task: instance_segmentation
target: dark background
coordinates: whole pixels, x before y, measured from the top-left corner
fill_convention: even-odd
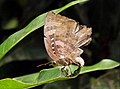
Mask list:
[[[82,56],[85,61],[85,65],[92,65],[100,61],[100,60],[108,58],[120,62],[120,0],[89,0],[89,1],[82,5],[78,4],[71,7],[60,13],[61,14],[70,18],[74,19],[81,24],[84,24],[92,28],[93,33],[92,36],[93,39],[90,45],[84,48],[84,52]],[[44,68],[50,68],[50,66],[44,66],[37,68],[36,66],[40,64],[42,64],[48,62],[47,55],[44,45],[43,36],[44,38],[43,31],[43,26],[26,37],[11,50],[10,51],[0,62],[0,78],[13,77],[15,77],[23,75],[37,72]],[[41,14],[51,10],[56,9],[63,6],[72,1],[73,0],[21,0],[0,0],[0,43],[2,43],[7,37],[21,29],[25,27],[31,21],[36,17]],[[72,89],[79,89],[79,82],[73,82],[81,80],[81,78],[82,77],[71,80],[63,81],[61,83],[67,82],[68,85],[71,85]],[[106,71],[96,71],[98,72],[93,72],[86,75],[80,75],[84,78],[83,79],[87,77],[87,80],[91,77],[95,77],[96,78],[106,73]],[[10,22],[10,21],[14,21],[15,26],[11,26],[13,25],[7,26]],[[46,84],[41,86],[34,88],[37,89],[44,87],[43,88],[45,89]],[[90,82],[86,80],[83,84],[89,83]],[[89,89],[87,85],[87,88],[81,88],[84,89]]]

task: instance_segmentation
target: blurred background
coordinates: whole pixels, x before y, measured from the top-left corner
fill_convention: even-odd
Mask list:
[[[81,24],[82,25],[87,25],[88,27],[92,27],[93,31],[92,37],[93,39],[91,43],[91,44],[84,48],[84,52],[82,56],[85,61],[85,65],[92,65],[98,62],[103,59],[107,59],[106,58],[114,60],[120,62],[120,0],[89,0],[89,1],[83,4],[78,4],[71,7],[60,13],[62,15],[66,16],[75,20]],[[49,65],[45,66],[37,67],[40,63],[41,64],[45,63],[49,61],[48,58],[49,58],[45,50],[43,36],[44,38],[43,30],[43,26],[26,37],[11,50],[6,55],[1,61],[0,59],[0,79],[8,77],[12,78],[32,73],[38,72],[42,69],[49,68],[51,67]],[[36,17],[41,14],[51,10],[59,8],[67,4],[73,0],[0,0],[0,43],[2,43],[7,37],[23,28],[28,24]],[[47,84],[33,88],[31,89],[62,89],[75,89],[118,89],[118,85],[120,88],[120,67],[110,70],[93,72],[81,75],[74,79]],[[117,76],[112,76],[115,74]]]

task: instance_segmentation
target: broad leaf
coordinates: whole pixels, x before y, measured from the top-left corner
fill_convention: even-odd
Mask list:
[[[51,82],[54,82],[60,80],[64,80],[74,78],[78,76],[76,75],[71,77],[67,77],[64,73],[63,71],[62,73],[60,66],[57,67],[48,69],[41,70],[40,72],[36,73],[23,76],[15,78],[11,79],[13,78],[8,78],[0,80],[0,89],[8,89],[12,88],[16,89],[15,88],[19,89],[28,88],[34,87],[39,85]],[[103,59],[102,61],[94,65],[90,66],[86,66],[82,67],[80,72],[78,73],[81,74],[93,71],[99,70],[103,70],[115,68],[115,67],[120,66],[120,63],[117,62],[109,59]],[[70,67],[72,72],[76,70],[77,68],[77,66],[71,65]]]

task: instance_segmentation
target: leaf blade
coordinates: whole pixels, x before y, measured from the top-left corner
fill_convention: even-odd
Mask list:
[[[25,88],[29,88],[33,87],[47,83],[54,82],[56,81],[69,79],[77,77],[77,76],[70,77],[66,77],[62,72],[61,74],[61,70],[59,66],[57,67],[48,69],[44,69],[37,73],[27,75],[19,77],[18,77],[11,79],[9,77],[9,81],[8,82],[8,78],[0,80],[0,89],[4,89],[2,88],[3,87],[7,86],[6,85],[10,87],[17,87],[17,88],[19,87],[21,89]],[[117,62],[109,59],[105,59],[96,64],[91,66],[86,66],[82,67],[80,73],[78,74],[83,74],[89,72],[99,70],[103,70],[110,69],[120,66],[120,63]],[[77,69],[74,69],[78,67],[76,66],[70,66],[72,67],[72,71],[74,71]],[[17,82],[16,83],[16,84],[13,83]],[[2,85],[2,86],[1,88],[1,83]],[[18,85],[19,84],[21,85]]]

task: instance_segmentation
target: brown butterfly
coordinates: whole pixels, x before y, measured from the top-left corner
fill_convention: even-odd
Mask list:
[[[46,49],[48,54],[53,60],[53,61],[56,65],[65,66],[69,66],[71,64],[75,64],[79,66],[83,66],[84,65],[84,61],[80,56],[83,52],[83,51],[80,47],[87,45],[91,42],[92,38],[91,40],[92,29],[90,28],[88,28],[84,25],[79,25],[79,23],[74,20],[58,14],[56,14],[51,11],[49,12],[48,13],[45,21],[44,32],[44,40]]]

